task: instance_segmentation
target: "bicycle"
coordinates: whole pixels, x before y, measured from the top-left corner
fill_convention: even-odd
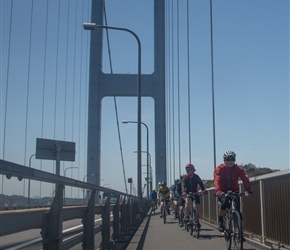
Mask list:
[[[185,196],[188,197],[192,199],[192,205],[191,214],[189,220],[185,225],[187,232],[190,228],[190,233],[192,236],[194,231],[196,233],[195,235],[197,239],[199,238],[200,234],[200,227],[199,218],[199,214],[196,202],[196,197],[199,196],[206,194],[207,193],[202,192],[194,193],[190,193]]]
[[[178,197],[174,197],[173,199],[172,197],[172,202],[177,202],[177,205],[176,203],[174,211],[175,215],[174,218],[175,220],[178,219],[180,224],[179,208],[179,206]]]
[[[230,250],[233,242],[234,246],[234,250],[235,249],[243,250],[243,244],[244,240],[243,233],[241,218],[241,213],[236,210],[236,206],[238,197],[239,195],[241,197],[245,195],[245,192],[240,192],[242,193],[229,191],[224,196],[229,198],[230,206],[230,207],[225,210],[224,221],[224,229],[225,227],[224,233],[227,249]]]
[[[167,202],[170,200],[167,198],[165,199],[163,199],[163,211],[162,215],[164,224],[166,223],[166,217],[168,209],[167,204]]]
[[[157,209],[157,200],[152,200],[151,207],[153,213],[155,214],[155,210]]]

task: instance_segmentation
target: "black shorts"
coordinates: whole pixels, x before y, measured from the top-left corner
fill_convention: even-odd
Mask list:
[[[195,196],[195,198],[196,204],[200,204],[200,200],[199,196]]]

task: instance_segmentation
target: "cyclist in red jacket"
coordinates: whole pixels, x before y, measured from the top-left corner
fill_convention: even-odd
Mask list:
[[[245,189],[245,195],[248,196],[251,192],[251,188],[249,178],[247,174],[241,166],[235,164],[236,158],[236,154],[232,151],[226,151],[223,156],[224,162],[217,167],[214,172],[214,182],[216,195],[218,196],[219,206],[219,211],[218,228],[220,232],[224,232],[224,228],[223,221],[224,211],[231,204],[227,200],[223,195],[229,191],[239,192],[239,183],[238,185],[239,177],[242,181]],[[240,213],[240,202],[237,196],[237,209]]]

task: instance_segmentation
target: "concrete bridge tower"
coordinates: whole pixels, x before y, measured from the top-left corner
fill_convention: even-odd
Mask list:
[[[89,96],[88,119],[88,143],[87,166],[87,174],[88,182],[93,184],[100,185],[101,129],[101,120],[102,98],[108,96],[137,96],[136,74],[106,74],[102,72],[102,67],[103,29],[96,29],[91,33],[90,50]],[[154,1],[154,72],[151,74],[141,74],[142,83],[141,84],[141,96],[152,97],[154,101],[155,121],[155,182],[156,188],[159,181],[166,180],[166,122],[165,99],[165,5],[164,0]],[[103,8],[104,0],[92,0],[92,11],[91,22],[98,24],[103,25]]]

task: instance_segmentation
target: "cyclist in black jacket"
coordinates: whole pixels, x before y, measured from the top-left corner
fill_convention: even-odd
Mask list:
[[[185,166],[187,175],[182,179],[182,195],[189,194],[190,192],[195,193],[199,192],[198,191],[198,186],[200,186],[201,190],[206,193],[207,192],[201,179],[197,174],[195,174],[196,169],[195,169],[194,165],[190,164],[188,164]],[[186,216],[187,220],[191,212],[192,206],[192,202],[190,198],[186,198],[185,201],[185,213],[187,217]],[[196,197],[196,201],[198,212],[200,208],[200,200],[198,196]]]
[[[183,227],[184,211],[185,201],[182,197],[182,180],[185,175],[186,174],[184,174],[180,176],[180,180],[177,184],[176,186],[176,190],[175,191],[178,196],[178,200],[179,212],[180,222],[179,226],[182,227]]]
[[[178,179],[176,179],[170,189],[171,189],[172,205],[172,206],[175,216],[174,216],[176,220],[179,216],[178,205],[178,201],[180,194],[178,191],[178,183],[180,183],[180,180]]]

